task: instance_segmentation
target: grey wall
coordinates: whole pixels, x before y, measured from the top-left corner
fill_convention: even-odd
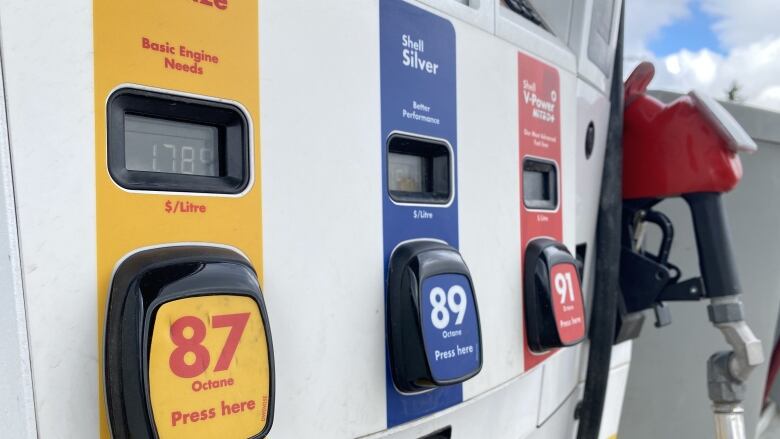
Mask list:
[[[706,387],[706,360],[715,351],[728,349],[721,335],[708,321],[705,303],[671,303],[673,325],[656,329],[649,314],[641,337],[635,343],[624,408],[621,420],[620,436],[633,439],[680,438],[701,438],[714,437],[714,429]],[[726,106],[757,141],[760,149],[756,154],[742,157],[745,175],[739,186],[724,198],[729,219],[744,292],[743,299],[749,324],[763,342],[765,354],[769,357],[775,336],[780,303],[780,167],[780,114],[730,105]],[[680,200],[668,200],[658,206],[675,223],[675,240],[670,260],[681,268],[684,278],[699,275],[694,236],[687,204]],[[767,363],[754,372],[749,383],[745,405],[748,436],[753,438],[762,403],[761,399],[767,372]],[[663,94],[661,98],[669,99],[675,95]]]

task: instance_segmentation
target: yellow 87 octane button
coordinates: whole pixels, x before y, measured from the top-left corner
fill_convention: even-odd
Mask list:
[[[181,299],[162,305],[156,313],[149,358],[149,382],[151,405],[158,433],[161,438],[185,437],[190,438],[211,438],[216,436],[242,438],[252,437],[262,431],[267,419],[269,386],[268,353],[263,324],[256,301],[248,297],[228,295],[214,295]]]
[[[174,247],[140,252],[121,264],[113,280],[107,320],[105,361],[106,391],[112,432],[116,438],[154,437],[163,439],[186,438],[191,439],[219,437],[228,439],[261,438],[269,432],[273,416],[273,353],[266,313],[256,276],[247,260],[227,250],[202,247]]]

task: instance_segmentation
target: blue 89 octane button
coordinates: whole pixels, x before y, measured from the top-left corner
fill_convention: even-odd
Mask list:
[[[440,274],[424,279],[422,284],[421,309],[421,318],[424,345],[432,376],[436,382],[458,381],[476,372],[480,367],[480,339],[477,315],[473,292],[468,278],[460,274]]]

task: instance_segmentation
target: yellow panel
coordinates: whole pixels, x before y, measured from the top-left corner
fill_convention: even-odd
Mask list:
[[[249,258],[262,282],[261,200],[259,179],[259,55],[258,2],[254,0],[137,0],[130,1],[94,0],[94,36],[96,164],[97,259],[98,354],[102,352],[105,305],[113,268],[122,257],[142,247],[181,242],[219,243],[237,248]],[[253,184],[239,197],[205,196],[184,194],[134,193],[123,190],[112,181],[107,169],[107,145],[106,100],[113,90],[125,84],[131,84],[234,101],[246,108],[252,128]],[[168,201],[190,202],[206,206],[205,212],[183,214],[165,211]],[[99,385],[99,406],[101,413],[101,437],[109,438],[102,379]]]

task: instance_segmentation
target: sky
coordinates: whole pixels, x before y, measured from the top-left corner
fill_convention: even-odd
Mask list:
[[[657,73],[650,88],[683,92],[698,88],[719,99],[725,99],[727,91],[735,81],[740,88],[738,96],[745,104],[780,111],[780,0],[626,0],[625,63],[626,76],[641,60],[653,61]]]

